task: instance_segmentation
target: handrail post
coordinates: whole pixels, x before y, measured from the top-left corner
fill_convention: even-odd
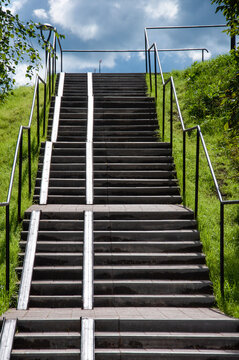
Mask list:
[[[19,173],[18,190],[18,220],[20,223],[21,219],[21,207],[22,183],[22,154],[23,136],[23,132],[22,130],[20,142],[19,157]]]
[[[155,96],[157,102],[157,70],[156,55],[156,47],[154,47],[154,66],[155,70],[154,68],[155,72]]]
[[[37,142],[39,147],[40,141],[40,113],[39,109],[40,105],[39,94],[39,79],[38,77],[37,84]]]
[[[222,201],[220,204],[220,285],[221,295],[224,300],[224,204]]]
[[[61,72],[63,72],[63,52],[61,48]]]
[[[173,91],[172,80],[170,83],[170,139],[171,149],[173,149]]]
[[[147,54],[147,43],[146,32],[146,28],[145,30],[145,60],[146,72],[147,75],[148,71],[148,67]]]
[[[199,182],[199,153],[200,149],[199,147],[200,143],[200,139],[199,128],[197,128],[197,134],[196,151],[196,167],[195,184],[195,217],[197,220],[198,214],[198,200]]]
[[[50,52],[48,56],[49,56],[49,81],[48,79],[49,85],[49,102],[51,98],[51,59]]]
[[[152,85],[151,70],[151,63],[150,52],[150,48],[148,51],[149,63],[149,67],[150,81],[150,94],[152,91]]]
[[[183,204],[185,207],[186,203],[186,133],[183,129]]]
[[[164,142],[165,130],[165,86],[167,85],[163,84],[163,112],[162,127],[162,139]]]
[[[47,91],[46,87],[46,83],[44,83],[44,106],[43,113],[44,113],[43,117],[44,115],[43,120],[43,136],[45,135],[46,121],[46,89]]]
[[[9,216],[10,218],[9,211],[9,204],[7,204],[6,207],[6,291],[9,292],[10,278],[10,258],[9,260],[10,254],[10,225]]]
[[[30,195],[32,190],[31,183],[31,130],[29,127],[28,132],[28,171],[29,187],[29,195]]]

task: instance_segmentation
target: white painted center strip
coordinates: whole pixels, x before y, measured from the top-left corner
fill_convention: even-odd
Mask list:
[[[14,337],[16,329],[16,325],[17,321],[16,319],[7,319],[4,324],[4,328],[3,328],[1,341],[0,348],[0,359],[3,360],[10,360],[12,347],[13,345]]]
[[[61,72],[59,78],[58,90],[57,95],[59,96],[63,96],[63,90],[64,86],[65,74],[64,72]]]
[[[88,99],[88,108],[87,125],[87,142],[93,142],[93,132],[94,114],[94,98],[93,96],[89,96]]]
[[[93,85],[92,74],[93,73],[89,72],[87,74],[87,83],[88,93],[88,97],[93,96]]]
[[[93,211],[85,211],[84,216],[84,237],[83,260],[83,309],[87,309],[89,310],[93,309],[93,251]]]
[[[53,117],[52,130],[51,140],[52,142],[56,142],[57,140],[58,132],[59,122],[60,112],[61,102],[61,98],[60,96],[56,96],[55,99],[54,113]]]
[[[82,318],[81,327],[81,360],[94,360],[95,358],[95,350],[94,331],[94,319],[84,318]]]
[[[30,291],[32,277],[34,264],[36,248],[38,233],[40,218],[40,211],[38,210],[36,211],[32,211],[28,233],[26,249],[25,254],[22,274],[18,300],[17,310],[27,310],[28,306]]]
[[[93,82],[92,73],[88,73],[87,75],[88,87],[88,104],[87,127],[87,131],[86,154],[86,204],[91,205],[89,204],[93,204],[94,195],[93,164],[93,135],[94,113],[94,107],[93,86]]]
[[[40,205],[44,205],[47,204],[48,191],[50,174],[50,170],[52,153],[52,142],[47,141],[45,145],[45,150],[43,167],[41,183],[40,198]]]
[[[86,204],[88,205],[93,205],[94,191],[93,170],[93,143],[91,142],[87,142],[86,145]]]

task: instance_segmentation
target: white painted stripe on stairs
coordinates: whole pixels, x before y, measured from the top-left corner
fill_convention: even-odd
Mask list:
[[[91,142],[87,142],[86,145],[86,204],[88,205],[92,205],[93,203],[94,193],[93,188],[94,190],[93,171],[93,143]]]
[[[64,82],[65,78],[65,73],[63,72],[61,72],[59,76],[59,80],[57,96],[55,96],[55,102],[53,118],[52,129],[51,141],[54,142],[58,141],[57,140],[59,124],[60,112],[61,102],[61,98],[63,95]]]
[[[88,93],[88,97],[93,96],[93,85],[92,74],[93,73],[89,72],[87,74],[87,81]]]
[[[57,96],[63,96],[63,90],[64,86],[65,74],[64,72],[61,72],[59,78],[58,89]]]
[[[26,249],[25,254],[23,267],[20,287],[18,301],[17,310],[27,310],[28,306],[32,276],[35,257],[36,248],[38,233],[40,218],[40,213],[42,213],[38,210],[36,211],[32,211],[31,216],[28,233]]]
[[[86,204],[91,205],[89,204],[93,204],[94,192],[93,169],[93,135],[94,113],[94,107],[93,86],[93,82],[92,73],[87,73],[88,99],[88,104],[87,127],[87,131],[86,154]]]
[[[44,160],[43,166],[41,183],[40,198],[40,205],[44,205],[47,204],[48,190],[50,174],[50,170],[52,153],[52,142],[46,141],[45,147]]]
[[[94,331],[94,319],[86,318],[82,318],[81,323],[81,360],[94,360],[95,358],[95,350]]]
[[[87,125],[87,142],[93,142],[93,132],[94,114],[94,97],[92,96],[88,96],[88,108]]]
[[[61,96],[56,96],[55,99],[54,113],[53,117],[52,130],[51,141],[56,143],[58,134],[59,120],[60,114],[61,100]]]
[[[16,319],[7,319],[4,324],[4,328],[3,328],[1,341],[0,348],[0,359],[3,360],[10,360],[12,347],[13,345],[14,337],[16,329],[16,325],[17,321]]]
[[[84,216],[84,237],[83,260],[83,309],[87,309],[89,310],[93,309],[93,211],[85,211]]]

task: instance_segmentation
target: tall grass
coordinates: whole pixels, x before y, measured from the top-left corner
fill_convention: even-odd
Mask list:
[[[238,176],[239,165],[236,157],[231,155],[237,152],[237,145],[230,141],[230,136],[225,128],[226,117],[224,112],[224,120],[218,117],[222,115],[222,110],[214,109],[214,116],[209,115],[200,117],[190,113],[189,102],[199,109],[204,106],[202,100],[203,96],[207,97],[205,86],[206,77],[210,82],[210,88],[217,88],[213,81],[217,84],[219,80],[224,84],[220,86],[226,86],[223,81],[228,82],[229,70],[225,79],[225,61],[230,61],[226,58],[224,62],[220,57],[204,64],[197,64],[196,75],[194,71],[195,66],[183,71],[165,74],[166,79],[171,75],[173,75],[181,109],[186,127],[190,127],[200,123],[208,150],[224,199],[239,199]],[[209,268],[215,296],[219,308],[228,314],[239,318],[239,205],[226,205],[225,210],[225,298],[221,298],[220,287],[220,205],[212,178],[202,146],[200,146],[199,206],[198,213],[198,226],[207,264]],[[195,191],[196,135],[187,135],[186,166],[186,206],[194,210]],[[173,128],[174,133],[173,148],[173,153],[181,189],[182,189],[182,131],[175,104],[174,105]],[[160,128],[162,123],[162,86],[158,85],[159,98],[157,104],[157,110]],[[166,92],[167,100],[167,106],[166,111],[167,115],[166,138],[169,142],[169,102],[170,96],[168,87]],[[189,72],[196,78],[188,83]],[[192,81],[197,82],[192,92]],[[213,76],[213,72],[216,68],[217,76]],[[213,97],[209,106],[213,107]],[[215,101],[215,106],[220,106]]]
[[[7,198],[8,189],[18,134],[20,125],[28,125],[34,89],[35,88],[26,86],[15,89],[12,95],[9,96],[5,102],[0,105],[0,184],[1,188],[0,195],[0,202],[5,202]],[[0,207],[0,313],[3,313],[9,306],[13,306],[17,288],[17,278],[15,269],[18,265],[19,242],[20,238],[21,225],[18,221],[17,216],[18,180],[18,165],[16,172],[13,185],[13,189],[10,206],[10,287],[9,294],[6,293],[5,282],[5,264],[6,258],[5,253],[6,249],[5,230],[5,207]],[[21,216],[23,219],[24,211],[32,204],[32,200],[37,169],[39,152],[37,143],[36,104],[35,106],[31,131],[32,153],[32,194],[29,196],[28,185],[28,167],[27,144],[27,131],[24,132],[23,143],[22,194],[22,201]],[[40,86],[40,110],[43,106],[44,90],[43,86]],[[41,124],[43,120],[43,112],[41,109]],[[41,141],[43,138],[41,125]],[[47,106],[49,109],[49,102]]]

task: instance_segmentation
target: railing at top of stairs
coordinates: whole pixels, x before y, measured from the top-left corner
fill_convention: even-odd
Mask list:
[[[37,114],[36,118],[37,122],[37,143],[39,149],[40,141],[40,127],[41,123],[40,110],[40,90],[39,92],[40,83],[42,83],[44,87],[43,112],[43,136],[45,135],[46,127],[46,117],[47,95],[47,86],[49,90],[49,101],[54,91],[54,85],[56,70],[56,60],[57,40],[60,47],[60,42],[56,35],[56,30],[52,27],[48,25],[44,25],[40,28],[41,34],[43,30],[49,30],[49,34],[48,39],[44,42],[49,42],[51,50],[51,52],[46,51],[45,68],[44,81],[39,75],[36,75],[33,98],[32,102],[30,115],[28,125],[26,126],[21,125],[19,130],[12,168],[6,201],[0,203],[0,207],[5,207],[6,210],[5,221],[6,257],[6,291],[9,292],[10,282],[10,206],[12,197],[13,183],[16,175],[17,163],[18,162],[19,169],[18,174],[18,221],[21,221],[22,186],[22,176],[23,154],[23,135],[25,129],[28,135],[27,155],[28,157],[28,190],[30,195],[32,191],[32,176],[31,155],[32,151],[31,132],[35,104],[37,109]],[[53,41],[50,43],[51,31],[54,29]]]
[[[182,186],[183,198],[183,204],[186,205],[186,133],[196,131],[197,135],[196,148],[196,165],[195,188],[195,203],[194,207],[195,215],[197,219],[198,213],[199,176],[199,159],[200,141],[203,148],[216,190],[220,205],[220,290],[223,299],[224,297],[224,222],[224,209],[225,205],[234,205],[239,204],[239,200],[224,200],[215,174],[203,135],[199,125],[190,128],[186,128],[184,122],[179,103],[173,77],[172,76],[165,81],[156,42],[149,46],[149,42],[147,33],[147,29],[157,29],[159,28],[145,28],[145,53],[146,73],[149,73],[150,83],[150,89],[152,92],[152,82],[151,59],[150,54],[153,49],[154,57],[154,70],[155,92],[155,97],[157,100],[158,94],[158,74],[157,70],[158,68],[163,88],[162,127],[162,139],[164,142],[165,132],[166,93],[166,86],[170,83],[170,143],[173,148],[173,100],[175,100],[177,110],[183,134],[183,158],[182,162],[183,174]],[[192,28],[190,27],[168,27],[171,28]],[[216,25],[216,27],[225,27],[225,25]],[[235,40],[231,40],[231,44],[235,44]],[[214,27],[209,25],[201,27]],[[160,27],[159,29],[165,28],[164,27]]]

